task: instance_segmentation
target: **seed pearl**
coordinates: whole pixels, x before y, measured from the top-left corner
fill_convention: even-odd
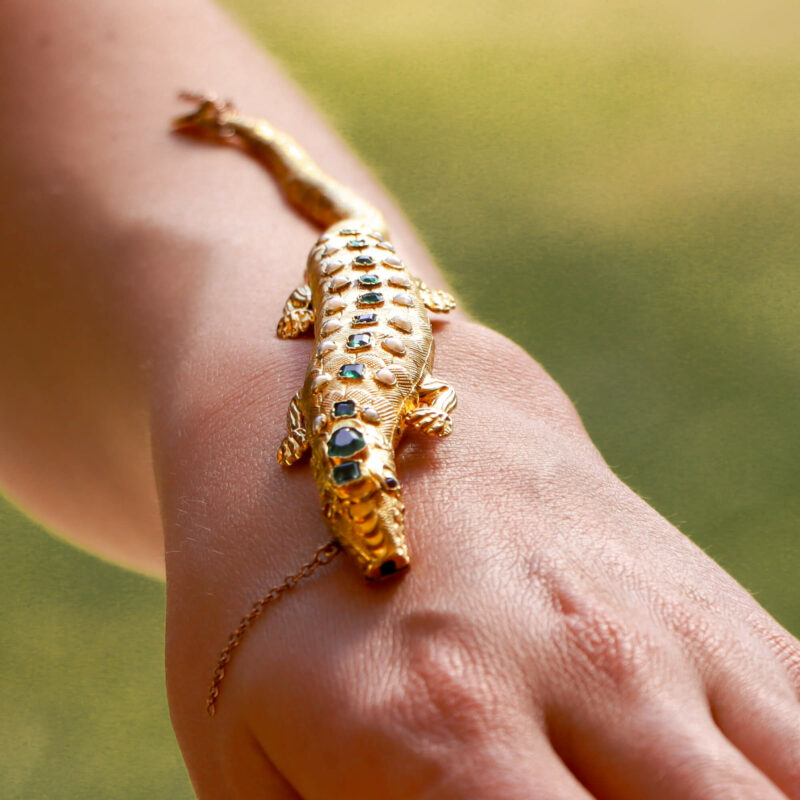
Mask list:
[[[326,336],[339,330],[342,326],[342,322],[337,319],[330,319],[323,324],[321,328],[321,335]]]
[[[396,355],[404,355],[406,351],[406,347],[400,339],[393,337],[389,337],[383,340],[382,345],[388,351]]]
[[[343,275],[334,277],[330,280],[327,287],[327,291],[332,292],[336,292],[344,288],[350,284],[350,279]]]
[[[336,345],[332,340],[327,340],[320,343],[317,349],[317,355],[322,356],[336,349]]]
[[[400,287],[405,288],[411,288],[412,283],[409,277],[404,274],[400,273],[391,275],[388,280],[389,284]]]
[[[324,275],[331,275],[344,267],[344,262],[339,259],[331,259],[322,263],[322,271]]]
[[[386,368],[381,368],[375,372],[375,379],[386,385],[390,386],[396,383],[397,379],[394,373],[390,370]]]
[[[369,407],[364,408],[361,415],[364,420],[372,424],[377,424],[381,421],[380,416],[376,409]]]
[[[413,307],[414,304],[413,299],[409,294],[405,293],[399,293],[393,297],[393,302],[398,305],[409,307]]]
[[[347,304],[341,297],[333,297],[324,304],[324,314],[334,314],[344,309]]]
[[[331,375],[325,373],[316,376],[312,381],[311,388],[314,392],[318,390],[329,383],[332,379]]]
[[[398,315],[393,317],[389,320],[389,324],[390,324],[406,333],[410,333],[412,329],[412,324],[408,319]]]

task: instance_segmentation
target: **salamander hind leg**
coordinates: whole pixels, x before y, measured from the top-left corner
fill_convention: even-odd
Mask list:
[[[289,432],[281,444],[277,456],[278,462],[284,466],[290,466],[302,458],[309,446],[308,436],[302,411],[299,406],[299,395],[295,394],[290,403],[287,414],[287,427]]]
[[[308,285],[304,285],[294,290],[286,302],[282,315],[277,327],[277,334],[279,338],[295,338],[305,332],[314,321],[314,312],[311,304],[312,300],[311,290]]]
[[[447,313],[456,307],[456,302],[453,296],[445,291],[429,289],[421,280],[417,279],[416,280],[420,296],[425,306],[429,311],[441,313]]]
[[[448,436],[452,431],[452,422],[450,413],[457,405],[456,393],[450,385],[427,374],[423,378],[418,387],[419,395],[419,405],[407,415],[406,420],[407,424],[429,435],[443,437]]]

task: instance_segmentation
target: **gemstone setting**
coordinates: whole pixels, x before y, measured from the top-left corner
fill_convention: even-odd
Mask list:
[[[373,292],[366,292],[360,295],[357,299],[358,306],[375,306],[383,304],[384,298],[381,293],[372,291]]]
[[[356,409],[354,401],[350,400],[346,400],[342,401],[338,401],[333,404],[333,418],[347,418],[355,416],[355,411]]]
[[[371,347],[372,342],[372,335],[368,332],[362,332],[360,333],[356,333],[349,335],[345,345],[348,350],[360,350]]]
[[[373,312],[367,312],[354,315],[351,322],[354,327],[362,327],[376,324],[378,320],[377,314]]]
[[[340,486],[351,483],[361,478],[361,471],[359,462],[355,461],[346,461],[333,467],[332,474],[333,482]]]
[[[365,365],[361,363],[354,363],[352,364],[344,364],[339,370],[339,377],[348,380],[363,380],[365,373]]]
[[[355,257],[352,262],[354,267],[364,269],[369,269],[375,265],[375,261],[371,256],[362,254]]]
[[[355,239],[350,239],[346,244],[347,248],[352,249],[358,249],[356,250],[364,249],[368,247],[368,243],[365,239],[357,238]]]
[[[356,428],[350,427],[340,427],[335,430],[328,441],[327,449],[329,458],[347,458],[365,449],[366,444],[362,434]]]
[[[359,276],[358,280],[358,284],[363,287],[377,286],[381,284],[381,280],[378,274],[372,273],[369,273]]]

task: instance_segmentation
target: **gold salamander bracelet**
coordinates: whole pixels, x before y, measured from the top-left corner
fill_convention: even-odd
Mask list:
[[[434,343],[428,311],[447,313],[456,306],[451,294],[431,290],[411,275],[388,238],[385,220],[377,210],[321,171],[293,139],[260,119],[243,116],[229,103],[212,96],[183,93],[181,98],[199,104],[197,110],[172,122],[175,131],[240,147],[266,166],[296,210],[325,230],[308,255],[304,283],[290,294],[277,327],[279,338],[296,338],[314,325],[315,347],[303,386],[289,402],[287,421],[288,433],[278,449],[278,462],[289,467],[311,451],[311,466],[332,540],[317,551],[311,561],[254,604],[220,654],[207,700],[207,711],[213,716],[227,663],[249,628],[266,607],[345,549],[368,580],[381,579],[403,572],[410,564],[404,529],[404,506],[393,453],[407,425],[439,438],[449,435],[457,396],[449,385],[433,377]]]

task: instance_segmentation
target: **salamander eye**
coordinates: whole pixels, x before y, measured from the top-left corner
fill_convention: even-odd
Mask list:
[[[398,489],[400,485],[398,480],[391,472],[386,472],[384,475],[384,483],[387,489],[392,490]]]

